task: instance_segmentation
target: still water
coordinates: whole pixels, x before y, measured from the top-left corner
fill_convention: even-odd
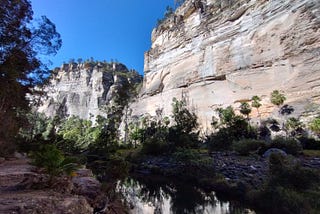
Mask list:
[[[193,184],[167,178],[150,176],[136,176],[132,177],[129,177],[117,183],[116,191],[122,195],[124,199],[131,209],[131,213],[136,214],[216,214],[226,214],[255,213],[252,211],[245,208],[238,203],[219,199],[214,192],[206,192],[194,186]]]

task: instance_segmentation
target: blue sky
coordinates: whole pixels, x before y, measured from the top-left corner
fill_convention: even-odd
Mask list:
[[[151,32],[156,24],[158,18],[162,18],[167,5],[173,6],[174,0],[75,0],[31,0],[34,13],[34,17],[47,16],[56,26],[57,30],[61,35],[63,41],[63,45],[56,56],[49,58],[54,63],[49,68],[58,67],[64,62],[68,62],[71,58],[76,59],[80,58],[85,59],[92,57],[97,60],[105,60],[109,61],[112,59],[124,63],[128,68],[137,69],[142,75],[143,71],[143,62],[144,52],[150,48],[151,44]]]

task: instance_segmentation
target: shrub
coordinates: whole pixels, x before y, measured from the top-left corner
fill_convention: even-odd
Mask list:
[[[198,127],[197,117],[195,113],[196,112],[190,111],[187,107],[187,103],[186,99],[183,99],[180,101],[175,98],[173,98],[172,107],[172,111],[173,115],[172,116],[176,124],[175,127],[183,132],[188,133],[190,133]]]
[[[168,120],[166,117],[164,120],[152,121],[148,124],[148,126],[142,129],[137,129],[132,132],[132,140],[139,141],[142,143],[142,152],[146,154],[155,155],[160,155],[166,153],[171,153],[175,151],[179,148],[199,148],[199,139],[198,132],[194,132],[198,128],[197,117],[195,113],[187,109],[187,104],[185,99],[179,101],[174,97],[172,105],[172,115],[175,125],[168,127]],[[161,115],[161,111],[157,111],[157,115]]]
[[[299,141],[296,140],[292,138],[284,139],[286,138],[278,138],[274,139],[269,147],[270,148],[276,148],[284,150],[287,153],[293,155],[297,155],[302,152],[302,147]]]
[[[232,146],[234,150],[240,154],[241,155],[247,155],[251,152],[257,151],[257,150],[265,145],[265,142],[260,140],[252,139],[241,139],[243,140],[233,142]]]
[[[257,133],[255,129],[248,124],[248,123],[243,117],[239,116],[235,116],[229,124],[228,123],[226,127],[221,128],[218,132],[214,133],[209,136],[207,136],[206,142],[208,145],[209,150],[213,151],[214,150],[230,150],[232,145],[233,141],[238,141],[242,139],[256,139],[257,137]]]
[[[303,149],[312,150],[320,150],[320,141],[318,140],[313,139],[315,138],[300,137],[302,138],[298,138],[298,139],[300,142],[303,148]]]
[[[167,146],[166,142],[158,140],[157,138],[149,138],[147,139],[146,139],[142,146],[141,152],[148,155],[155,155],[155,156],[163,154],[167,152],[167,150],[168,146]]]
[[[230,134],[228,130],[229,129],[223,128],[218,131],[218,132],[206,137],[206,143],[208,146],[209,151],[213,151],[228,150],[231,148],[232,143],[235,139],[234,140],[234,136],[230,135]]]
[[[319,172],[310,169],[304,168],[287,158],[279,154],[271,154],[269,160],[270,164],[269,177],[263,188],[255,193],[251,191],[251,201],[262,210],[267,210],[271,213],[318,213],[319,207],[318,197],[320,192],[318,187],[319,183]]]
[[[178,148],[187,148],[191,149],[192,148],[198,148],[200,144],[199,143],[198,137],[198,133],[189,133],[185,132],[180,129],[176,127],[170,127],[169,130],[168,138],[168,142],[170,147],[170,151],[174,151]]]
[[[195,151],[195,150],[179,148],[176,152],[173,153],[173,157],[178,161],[185,162],[190,162],[195,161],[200,159],[200,156],[199,152]]]
[[[309,125],[310,128],[315,134],[320,135],[320,117],[316,117],[318,118],[313,119]]]
[[[212,163],[212,159],[211,158],[206,156],[202,156],[198,150],[192,149],[178,148],[176,152],[173,153],[173,158],[177,161],[190,165],[202,166],[205,167],[211,164]]]
[[[262,210],[266,211],[267,210],[271,213],[287,213],[285,214],[294,213],[298,214],[303,213],[307,213],[308,208],[306,208],[305,199],[302,195],[297,192],[293,190],[277,186],[272,188],[270,187],[258,193],[255,197],[254,203],[257,206]]]
[[[271,97],[270,99],[272,104],[277,105],[278,107],[283,104],[286,99],[285,95],[281,92],[277,90],[275,90],[271,93]]]
[[[69,157],[65,157],[61,151],[54,145],[43,145],[38,151],[31,153],[31,158],[33,159],[32,164],[36,165],[36,166],[44,168],[47,174],[48,173],[50,177],[51,178],[65,174],[70,175],[77,169],[79,165],[76,163],[74,158]]]

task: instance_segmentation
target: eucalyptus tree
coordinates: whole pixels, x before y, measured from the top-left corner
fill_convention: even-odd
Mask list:
[[[1,0],[0,15],[0,106],[0,118],[1,122],[0,131],[0,147],[7,147],[12,142],[14,137],[17,133],[21,124],[22,119],[19,110],[27,110],[29,102],[26,98],[26,94],[34,92],[30,89],[37,85],[43,83],[44,79],[49,76],[49,71],[44,63],[40,60],[41,56],[54,54],[58,51],[62,44],[60,36],[57,32],[54,24],[47,18],[43,16],[38,20],[34,20],[31,4],[29,0]]]

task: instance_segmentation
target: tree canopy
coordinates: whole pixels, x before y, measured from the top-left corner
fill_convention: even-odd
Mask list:
[[[278,107],[283,104],[286,99],[285,95],[279,91],[278,90],[274,90],[271,94],[271,103],[278,106]]]
[[[42,82],[50,74],[45,64],[40,61],[40,56],[54,54],[58,51],[62,43],[60,36],[57,32],[54,24],[49,19],[44,16],[38,20],[34,20],[31,4],[29,0],[2,0],[0,10],[0,100],[0,119],[2,123],[0,127],[0,145],[10,140],[16,134],[19,127],[18,120],[19,114],[19,110],[28,108],[28,101],[26,98],[26,94],[31,92],[32,87]]]
[[[244,103],[241,103],[240,108],[240,113],[244,115],[248,118],[250,113],[251,113],[251,109],[250,105],[246,102],[242,102]]]

